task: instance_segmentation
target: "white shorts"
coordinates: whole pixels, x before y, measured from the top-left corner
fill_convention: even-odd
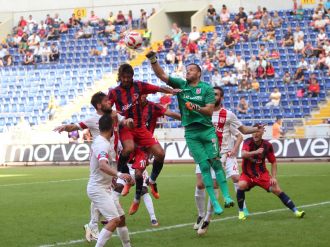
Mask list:
[[[234,175],[239,175],[239,170],[238,163],[236,157],[227,157],[227,154],[222,154],[221,159],[222,164],[224,168],[226,175],[226,177],[227,179]]]
[[[196,168],[195,173],[197,174],[201,174],[200,166],[197,164],[196,163]],[[210,167],[211,175],[212,179],[216,179],[215,173],[213,169],[211,168]]]
[[[87,188],[87,192],[88,196],[95,206],[100,212],[104,217],[105,219],[109,221],[115,218],[119,218],[121,216],[125,215],[124,211],[121,206],[119,202],[119,198],[113,196],[111,189],[106,188],[101,186],[88,186]]]

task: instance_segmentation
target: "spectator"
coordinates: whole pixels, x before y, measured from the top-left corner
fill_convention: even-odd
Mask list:
[[[256,78],[263,79],[265,79],[266,75],[266,71],[263,65],[262,66],[262,62],[263,61],[259,60],[259,64],[256,70]]]
[[[227,5],[222,5],[222,9],[221,9],[219,17],[220,17],[220,24],[222,24],[223,25],[228,23],[230,19],[230,15],[229,11],[226,6]]]
[[[54,19],[49,16],[51,15],[47,14],[46,16],[45,23],[47,26],[52,26],[54,23]]]
[[[267,11],[264,11],[262,17],[260,21],[260,28],[265,29],[266,29],[266,28],[269,23],[270,21],[271,23],[271,17]]]
[[[90,54],[92,56],[100,56],[102,53],[103,46],[103,42],[99,40],[96,46],[96,47],[91,49]]]
[[[126,20],[124,15],[122,11],[120,9],[117,15],[116,22],[114,22],[118,25],[122,25],[126,24]]]
[[[274,49],[273,50],[272,48],[271,53],[268,58],[268,59],[275,60],[280,58],[280,53]]]
[[[324,3],[324,9],[328,11],[330,8],[330,0],[326,0],[328,1]]]
[[[318,16],[314,22],[312,22],[311,26],[313,26],[314,27],[316,31],[321,31],[319,30],[325,29],[326,25],[330,23],[326,23],[329,22],[325,19],[322,19],[322,16]]]
[[[0,67],[9,66],[13,65],[12,64],[12,57],[7,49],[2,46],[1,44],[0,47]]]
[[[243,73],[246,69],[246,63],[241,57],[241,55],[237,55],[234,66],[237,72],[239,73]]]
[[[50,47],[49,47],[47,43],[45,43],[43,47],[41,49],[41,59],[42,63],[49,63],[50,61],[50,57],[52,52]]]
[[[298,68],[295,73],[294,76],[293,81],[294,79],[295,83],[300,83],[304,82],[304,70],[302,68]]]
[[[77,19],[74,13],[73,13],[69,19],[68,23],[68,27],[70,28],[80,26],[80,20],[78,17]]]
[[[225,50],[220,50],[218,53],[217,57],[215,58],[218,60],[218,64],[219,68],[222,68],[226,66],[226,55],[224,51]]]
[[[271,20],[272,23],[275,28],[280,27],[282,26],[283,20],[280,16],[279,17],[278,11],[274,11],[274,14]]]
[[[4,42],[6,47],[14,48],[16,44],[13,36],[9,34],[6,36],[5,42]]]
[[[216,11],[212,4],[210,4],[208,9],[207,12],[207,16],[205,22],[205,23],[207,26],[210,25],[214,25],[217,19],[217,16]]]
[[[303,70],[307,70],[308,69],[308,65],[307,60],[306,62],[304,57],[303,56],[298,64],[298,68],[302,68]]]
[[[236,57],[233,51],[231,50],[229,53],[229,54],[226,59],[226,66],[230,68],[234,66],[236,59]]]
[[[189,40],[189,42],[197,42],[200,38],[200,34],[197,30],[197,28],[195,25],[192,30],[192,33],[191,31],[188,38]]]
[[[238,14],[236,15],[237,17],[238,22],[240,19],[243,19],[245,23],[247,20],[247,16],[245,12],[244,13],[244,9],[245,8],[241,7],[240,6]]]
[[[237,109],[238,113],[243,114],[247,114],[248,110],[249,110],[249,106],[244,96],[240,97],[240,100],[237,106]]]
[[[296,28],[295,32],[293,33],[294,41],[295,42],[297,41],[299,37],[302,39],[304,38],[304,32],[300,30],[302,29],[300,28],[299,24]]]
[[[34,58],[32,53],[31,51],[27,51],[25,54],[24,58],[23,59],[23,63],[21,64],[26,65],[31,65],[35,64]]]
[[[266,31],[267,31],[265,36],[262,40],[264,41],[273,42],[275,41],[275,29],[271,21],[270,21],[266,27]]]
[[[280,101],[281,97],[281,93],[280,93],[278,88],[274,88],[274,90],[270,95],[270,102],[267,103],[266,106],[275,106],[275,107],[279,106]]]
[[[189,51],[190,54],[197,54],[198,52],[198,46],[196,42],[190,42],[187,47]]]
[[[262,35],[262,34],[256,25],[253,25],[253,26],[248,35],[248,39],[251,41],[255,41],[259,40],[259,39]]]
[[[163,44],[165,51],[170,51],[168,50],[173,49],[173,42],[169,35],[166,35],[164,40],[163,43]]]
[[[75,39],[90,38],[92,37],[93,31],[92,27],[91,27],[86,23],[84,23],[82,29],[78,30],[78,31],[75,36]]]
[[[187,47],[188,43],[188,37],[187,33],[183,32],[181,36],[180,45],[182,49],[185,49]]]
[[[108,22],[115,23],[116,22],[116,18],[113,13],[114,12],[110,12],[109,15],[108,19],[107,20]]]
[[[252,74],[256,74],[255,73],[259,65],[259,62],[257,60],[255,55],[252,55],[251,59],[248,62],[248,66],[247,64],[248,69],[250,69],[252,73]]]
[[[58,13],[55,13],[54,20],[54,22],[56,22],[60,23],[62,21],[61,18],[60,18]]]
[[[224,41],[223,48],[226,49],[228,48],[231,49],[235,46],[236,42],[235,44],[235,40],[229,32],[226,36],[226,37]]]
[[[106,32],[106,27],[104,21],[100,21],[96,28],[96,34],[98,37],[102,37],[107,36],[105,30]]]
[[[325,58],[325,63],[326,67],[330,70],[330,52],[328,54],[327,52],[326,60]]]
[[[151,37],[152,33],[151,30],[147,29],[145,29],[143,35],[142,34],[143,43],[144,47],[148,47],[150,44]]]
[[[21,54],[25,54],[28,51],[29,47],[27,42],[28,38],[28,37],[26,33],[24,33],[21,39],[21,43],[20,41],[19,46],[18,52]]]
[[[228,73],[229,79],[229,84],[227,85],[232,86],[236,86],[238,84],[236,75],[231,72],[233,71],[229,71],[229,75]]]
[[[223,86],[224,84],[222,80],[222,79],[221,75],[217,69],[215,69],[214,72],[213,76],[212,74],[211,84],[213,87],[216,86]]]
[[[227,70],[226,72],[225,70],[224,75],[222,78],[222,82],[224,86],[230,85],[230,82],[231,78]]]
[[[88,20],[89,25],[94,27],[98,26],[100,20],[98,16],[96,15],[95,15],[94,11],[91,11],[90,14],[90,16]]]
[[[27,21],[23,18],[25,17],[21,16],[19,22],[18,23],[18,27],[24,28],[27,24]]]
[[[36,46],[40,43],[40,37],[36,34],[38,33],[33,33],[28,39],[28,43],[29,49],[30,49],[34,50]]]
[[[302,20],[304,15],[304,8],[303,10],[302,5],[299,5],[298,9],[297,9],[295,14],[297,19],[300,20]]]
[[[45,39],[50,40],[55,40],[59,39],[59,33],[57,29],[53,27],[52,27],[49,32],[48,31],[47,38]]]
[[[50,61],[58,61],[59,57],[60,53],[59,55],[59,50],[55,43],[54,42],[51,46],[51,50]]]
[[[328,39],[326,42],[325,40],[323,47],[322,46],[323,49],[325,54],[329,54],[330,52],[330,43]]]
[[[281,42],[282,46],[282,47],[289,46],[293,46],[294,43],[293,36],[291,29],[291,27],[288,27],[288,29],[285,35],[284,36],[284,40],[283,38]]]
[[[284,136],[284,132],[282,126],[282,119],[279,117],[277,117],[275,122],[272,126],[272,138],[275,139],[283,138]]]
[[[62,21],[60,24],[59,29],[59,33],[62,34],[63,34],[68,32],[68,28],[67,24],[66,24]]]
[[[267,49],[266,49],[264,44],[261,44],[259,48],[260,49],[258,55],[259,60],[266,59],[268,58],[268,53],[269,53]]]
[[[29,15],[29,17],[27,21],[27,26],[26,26],[28,29],[28,31],[30,34],[34,32],[35,26],[37,26],[37,22],[33,19],[32,15]]]
[[[246,79],[242,79],[238,86],[238,90],[236,90],[240,93],[248,92],[251,91],[251,85]]]
[[[302,53],[302,52],[304,48],[304,42],[301,36],[298,36],[298,38],[294,43],[294,51],[297,53]]]
[[[153,7],[149,16],[150,17],[154,15],[155,13],[156,15],[156,9],[154,8]]]
[[[142,29],[146,29],[147,27],[147,18],[148,20],[147,15],[147,14],[144,10],[142,11],[141,12],[141,13],[139,21],[139,28]]]
[[[268,61],[266,67],[266,77],[269,78],[274,78],[275,76],[275,70],[273,66],[270,61]]]
[[[314,48],[311,43],[307,43],[306,46],[305,45],[301,52],[302,53],[304,57],[310,57],[314,56]]]
[[[111,36],[114,31],[115,33],[115,25],[112,25],[114,24],[110,21],[108,21],[108,25],[105,26],[104,35],[107,37]]]
[[[175,58],[176,56],[173,50],[174,49],[170,49],[170,51],[166,54],[166,58],[165,60],[167,64],[174,64],[175,62]]]
[[[321,55],[320,53],[319,58],[316,64],[316,68],[322,70],[326,67],[326,59],[322,53]]]
[[[317,36],[318,47],[319,46],[323,46],[326,40],[328,40],[327,34],[325,33],[323,29],[322,28]]]
[[[39,42],[35,47],[35,49],[33,51],[33,55],[35,63],[40,63],[42,60],[42,47],[41,49]]]
[[[254,92],[259,92],[260,90],[260,85],[258,81],[257,82],[256,78],[254,78],[251,83],[251,87]]]
[[[290,84],[292,79],[290,74],[289,71],[286,71],[282,79],[283,81],[283,83],[288,84]]]
[[[128,29],[132,29],[133,27],[133,15],[132,10],[129,10],[127,16],[127,23]]]
[[[318,96],[320,92],[320,86],[316,79],[312,79],[310,85],[308,87],[308,96],[311,97],[318,97]]]
[[[213,72],[215,66],[214,65],[210,59],[211,58],[206,58],[206,59],[202,67],[204,71]]]

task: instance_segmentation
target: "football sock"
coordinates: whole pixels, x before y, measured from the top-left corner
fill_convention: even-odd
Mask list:
[[[200,169],[202,174],[203,182],[205,186],[207,192],[210,198],[212,205],[217,204],[218,202],[214,192],[213,185],[213,181],[210,170],[210,166],[209,162],[205,160],[205,161],[200,162]]]
[[[154,210],[153,202],[151,197],[149,193],[147,193],[143,195],[143,197],[144,203],[148,212],[150,216],[151,221],[152,220],[156,220],[156,218]]]
[[[245,191],[243,190],[238,189],[237,192],[237,198],[238,206],[240,211],[244,211],[243,210],[245,198]]]
[[[151,181],[155,182],[163,167],[164,161],[158,161],[155,159],[154,158],[153,165],[153,166],[150,178],[151,180]]]
[[[140,200],[142,193],[143,181],[143,177],[141,176],[137,176],[135,177],[136,189],[135,198],[138,202]]]
[[[111,238],[112,232],[107,230],[106,228],[103,228],[100,233],[96,244],[95,247],[103,247],[110,238]]]
[[[127,226],[123,226],[125,227],[117,227],[117,235],[118,233],[120,240],[121,238],[122,246],[125,247],[131,247],[130,239],[128,230]]]
[[[216,159],[212,159],[214,160],[210,160],[211,167],[212,167],[214,171],[216,176],[216,180],[220,188],[224,198],[226,199],[230,198],[230,196],[229,191],[225,174],[221,164],[221,161]]]
[[[234,183],[233,182],[235,191],[237,194],[237,192],[239,188],[238,183]],[[246,204],[244,199],[244,203],[243,208],[246,208]]]
[[[196,186],[195,191],[195,198],[196,206],[198,210],[198,214],[200,217],[204,217],[205,207],[205,189],[198,189]]]
[[[129,174],[129,169],[127,165],[127,164],[129,160],[129,155],[127,156],[125,156],[121,153],[118,160],[117,170],[120,172]]]
[[[297,210],[297,209],[291,199],[283,192],[281,192],[278,196],[281,200],[284,205],[294,212],[298,211]]]
[[[205,221],[210,222],[213,212],[213,209],[210,199],[208,199],[207,210],[206,216],[205,217]],[[219,189],[214,189],[217,200],[219,197]]]
[[[99,210],[98,210],[93,202],[91,202],[90,209],[91,218],[89,223],[89,227],[92,229],[98,229],[98,224],[100,216],[100,214]]]

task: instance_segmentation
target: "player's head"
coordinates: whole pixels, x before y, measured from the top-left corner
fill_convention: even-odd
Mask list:
[[[260,128],[258,131],[252,134],[252,137],[254,141],[255,142],[257,143],[261,141],[263,136],[264,132],[263,128]],[[253,127],[257,127],[261,124],[254,124]]]
[[[96,111],[100,111],[104,113],[111,113],[111,111],[112,111],[110,102],[106,94],[102,92],[97,92],[92,96],[91,103],[96,110]]]
[[[121,65],[118,70],[118,77],[119,81],[124,85],[122,86],[127,86],[131,84],[133,82],[134,70],[132,66],[129,64],[125,63]]]
[[[142,94],[141,97],[141,102],[143,103],[147,103],[147,94]]]
[[[107,113],[103,115],[99,120],[99,128],[100,132],[112,132],[113,130],[113,121],[111,116],[112,115]]]
[[[194,63],[193,63],[186,65],[186,80],[189,82],[195,82],[200,80],[202,71],[199,65]]]
[[[224,97],[224,92],[222,88],[218,86],[214,86],[216,87],[213,87],[215,96],[215,107],[218,107],[221,103]]]

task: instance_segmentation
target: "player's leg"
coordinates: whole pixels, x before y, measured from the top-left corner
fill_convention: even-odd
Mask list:
[[[135,214],[138,210],[140,202],[141,196],[142,196],[143,178],[143,174],[142,176],[143,170],[137,169],[135,169],[135,177],[136,191],[134,199],[129,210],[129,214],[131,215]]]
[[[157,219],[155,213],[153,202],[151,197],[149,193],[148,192],[148,188],[146,184],[144,184],[142,191],[142,197],[146,208],[149,214],[152,227],[153,226],[159,226],[158,220]]]
[[[288,208],[299,218],[303,218],[305,214],[305,212],[303,211],[299,211],[296,207],[294,203],[286,193],[281,190],[278,183],[276,183],[276,184],[270,187],[269,190],[269,191],[278,196],[284,205]]]
[[[90,209],[90,221],[88,224],[84,225],[85,233],[86,240],[89,242],[92,240],[97,240],[99,235],[99,232],[98,225],[100,217],[100,213],[93,202],[91,202]]]
[[[118,163],[117,167],[118,171],[125,173],[129,173],[129,170],[127,164],[130,158],[130,154],[134,151],[135,147],[133,134],[132,133],[130,129],[126,127],[120,129],[119,135],[120,133],[120,138],[123,148],[119,156]]]
[[[198,229],[202,223],[202,221],[205,215],[205,187],[203,183],[202,178],[201,172],[199,166],[200,165],[196,165],[196,172],[195,170],[196,175],[196,179],[195,196],[195,201],[198,212],[198,217],[196,222],[194,225],[194,230],[198,230]]]
[[[113,218],[115,219],[108,220],[108,222],[101,231],[99,235],[99,237],[95,246],[96,247],[103,247],[111,237],[113,233],[120,221],[120,218]]]
[[[245,192],[246,191],[253,187],[253,185],[250,181],[249,176],[248,178],[245,174],[241,174],[238,184],[237,195],[236,193],[238,206],[239,208],[239,218],[240,220],[244,220],[246,219],[246,215],[244,213]]]

